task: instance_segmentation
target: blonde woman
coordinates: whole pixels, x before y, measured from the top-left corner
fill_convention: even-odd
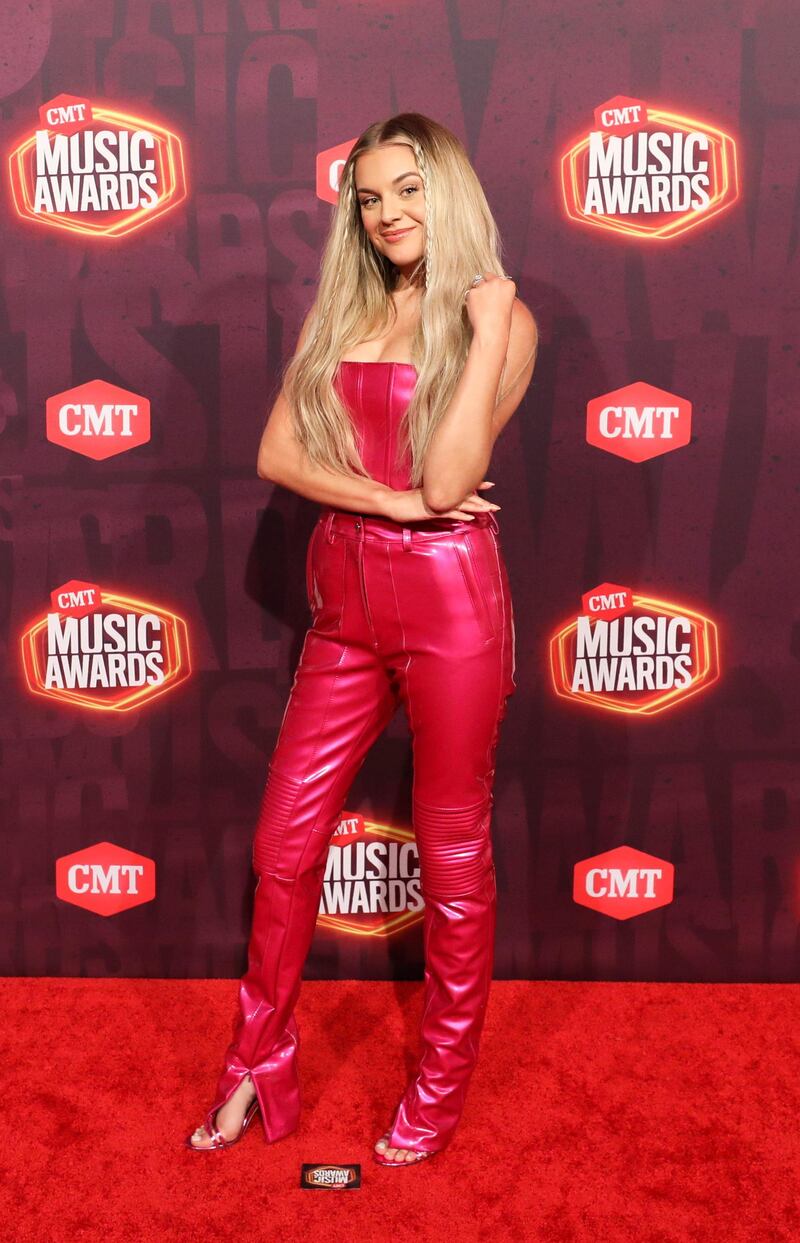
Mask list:
[[[234,1034],[205,1124],[184,1142],[197,1152],[237,1143],[259,1112],[267,1143],[294,1132],[299,1120],[298,1031],[293,1013],[318,911],[329,844],[364,756],[402,702],[413,738],[413,811],[424,901],[425,996],[418,1067],[373,1151],[376,1162],[405,1166],[444,1149],[459,1122],[478,1049],[492,976],[497,891],[490,827],[498,731],[516,684],[513,610],[495,513],[500,507],[483,497],[493,444],[521,401],[532,376],[537,349],[536,322],[502,268],[498,232],[483,191],[461,143],[450,131],[418,113],[405,113],[369,127],[348,154],[322,260],[319,289],[262,436],[258,474],[321,504],[321,511],[306,553],[306,582],[311,618],[269,769],[252,851],[256,884],[253,923]]]

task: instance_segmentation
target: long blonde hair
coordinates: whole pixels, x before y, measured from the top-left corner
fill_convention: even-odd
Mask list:
[[[412,150],[425,191],[424,252],[411,277],[423,283],[418,324],[411,346],[411,360],[417,371],[416,386],[398,435],[398,458],[410,450],[412,488],[421,486],[423,461],[433,433],[451,399],[466,360],[473,331],[463,296],[477,273],[491,272],[504,277],[499,232],[476,174],[459,139],[447,129],[422,114],[410,112],[370,125],[352,147],[342,170],[339,192],[321,258],[318,292],[310,313],[304,344],[285,366],[282,378],[296,436],[313,462],[349,475],[368,476],[358,452],[353,423],[332,382],[342,355],[364,340],[384,333],[393,321],[394,305],[389,295],[397,281],[397,268],[374,248],[362,224],[355,184],[355,162],[362,153],[391,142],[406,142]]]

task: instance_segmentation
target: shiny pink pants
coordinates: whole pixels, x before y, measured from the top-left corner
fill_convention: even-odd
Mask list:
[[[253,865],[257,880],[247,970],[239,986],[239,1014],[206,1126],[249,1071],[256,1087],[267,1142],[279,1140],[297,1128],[301,1101],[298,1071],[299,1034],[293,1014],[319,908],[329,846],[357,770],[401,701],[407,715],[413,746],[413,816],[424,902],[424,1010],[418,1068],[395,1111],[389,1145],[433,1152],[445,1147],[457,1126],[476,1059],[492,977],[497,889],[490,830],[497,735],[515,684],[513,607],[495,517],[487,511],[470,521],[433,520],[404,527],[387,519],[324,509],[309,541],[305,579],[314,623],[307,633],[269,769],[253,847]]]

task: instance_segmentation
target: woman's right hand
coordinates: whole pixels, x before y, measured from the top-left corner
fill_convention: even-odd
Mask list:
[[[453,518],[461,520],[473,520],[476,513],[487,510],[492,512],[502,507],[480,497],[477,490],[470,493],[455,507],[443,512],[432,511],[424,502],[421,488],[404,491],[394,491],[386,497],[386,516],[394,521],[402,523],[420,521],[433,518]],[[478,489],[486,489],[495,486],[491,481],[483,481],[478,485]]]

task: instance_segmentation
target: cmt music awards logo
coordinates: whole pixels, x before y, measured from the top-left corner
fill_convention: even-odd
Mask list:
[[[556,694],[609,710],[644,716],[654,715],[707,688],[719,677],[718,637],[715,622],[686,607],[633,592],[630,588],[606,582],[582,596],[582,613],[564,623],[550,640],[550,668]]]
[[[624,920],[671,903],[674,895],[674,867],[671,863],[627,846],[620,847],[577,863],[574,868],[573,881],[573,897],[575,902],[617,919]]]
[[[153,221],[186,199],[187,187],[181,139],[161,124],[83,98],[61,94],[39,108],[39,127],[25,135],[9,155],[9,182],[14,206],[20,217],[85,235],[121,237]]]
[[[735,202],[739,194],[736,145],[732,137],[708,123],[625,96],[616,96],[594,109],[594,127],[571,144],[561,158],[560,167],[563,202],[569,219],[632,236],[650,239],[672,238],[719,214]]]
[[[353,1165],[321,1164],[303,1163],[301,1173],[301,1187],[305,1189],[343,1190],[360,1187],[361,1183],[359,1166]]]
[[[21,637],[23,668],[28,687],[34,693],[92,709],[120,711],[132,710],[167,692],[186,679],[191,672],[186,624],[183,619],[161,607],[102,589],[95,584],[71,580],[51,593],[51,610],[33,620]]]
[[[422,918],[424,903],[421,893],[418,850],[413,832],[367,821],[358,813],[344,813],[330,844],[317,924],[334,930],[357,935],[387,937],[406,929]]]

